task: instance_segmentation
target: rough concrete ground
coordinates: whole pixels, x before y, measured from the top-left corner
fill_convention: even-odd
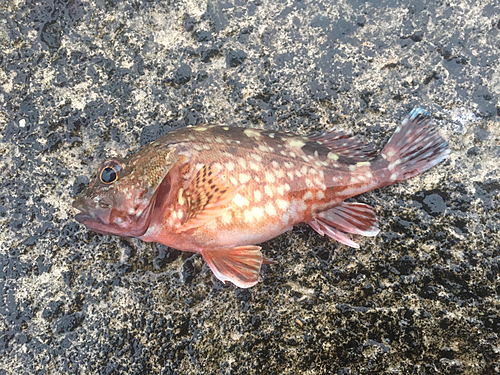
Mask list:
[[[370,373],[489,374],[500,373],[500,240],[499,236],[500,80],[500,4],[490,1],[278,1],[257,0],[195,1],[9,0],[0,2],[0,374],[124,373],[133,374],[366,374]],[[407,182],[365,194],[357,200],[372,205],[380,217],[381,234],[374,239],[356,238],[362,245],[358,251],[340,245],[302,226],[263,245],[265,253],[280,264],[263,268],[261,283],[247,291],[217,282],[200,257],[139,241],[93,234],[73,220],[71,202],[101,160],[110,155],[125,155],[176,127],[206,122],[289,130],[302,134],[335,126],[357,133],[364,140],[381,146],[407,112],[416,105],[430,110],[453,151],[449,159],[430,171]]]

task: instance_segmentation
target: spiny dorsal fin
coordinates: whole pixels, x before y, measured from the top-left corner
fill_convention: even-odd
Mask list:
[[[365,161],[374,158],[376,155],[376,151],[373,147],[362,142],[354,136],[337,129],[332,129],[332,130],[316,135],[309,136],[306,143],[313,147],[319,145],[329,148],[331,152],[345,157],[350,159],[354,162]]]
[[[209,165],[204,165],[197,173],[186,190],[182,192],[182,197],[179,201],[179,204],[186,205],[185,214],[183,218],[183,224],[175,232],[183,232],[202,225],[213,219],[217,218],[230,208],[230,204],[239,189],[229,187],[219,176],[221,172],[214,167]]]

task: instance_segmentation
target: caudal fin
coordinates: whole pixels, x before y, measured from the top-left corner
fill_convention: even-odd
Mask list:
[[[380,167],[389,171],[387,175],[389,184],[408,179],[421,173],[441,162],[449,155],[450,151],[449,145],[439,134],[436,127],[431,123],[430,114],[421,108],[415,108],[410,113],[403,121],[401,126],[397,127],[392,137],[382,151],[378,161]]]

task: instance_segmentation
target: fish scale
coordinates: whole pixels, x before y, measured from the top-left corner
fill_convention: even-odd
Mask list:
[[[344,202],[348,198],[407,179],[428,169],[445,159],[450,152],[448,144],[440,137],[427,112],[415,108],[396,129],[392,137],[378,156],[374,149],[352,136],[337,130],[306,136],[283,132],[212,125],[182,128],[171,132],[125,159],[108,159],[100,165],[90,185],[73,204],[80,211],[75,220],[100,233],[140,238],[145,241],[155,241],[180,250],[200,253],[218,278],[244,288],[257,284],[261,264],[274,262],[264,257],[258,244],[280,235],[300,222],[308,223],[315,231],[352,247],[360,247],[349,235],[375,236],[379,231],[375,211],[364,203]]]

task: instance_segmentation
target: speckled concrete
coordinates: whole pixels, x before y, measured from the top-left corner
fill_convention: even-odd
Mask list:
[[[500,203],[500,121],[500,4],[492,1],[292,1],[166,1],[6,0],[0,4],[0,374],[149,374],[366,374],[370,373],[489,374],[500,373]],[[207,122],[291,130],[302,134],[335,126],[358,133],[365,141],[382,145],[405,114],[416,104],[430,110],[453,151],[449,159],[432,170],[405,183],[368,193],[358,199],[375,207],[380,219],[381,234],[374,239],[357,238],[362,247],[357,251],[323,238],[304,225],[263,245],[265,254],[280,263],[263,269],[260,283],[247,291],[217,282],[200,257],[136,240],[97,235],[74,222],[71,202],[100,161],[108,155],[125,155],[176,127]]]

